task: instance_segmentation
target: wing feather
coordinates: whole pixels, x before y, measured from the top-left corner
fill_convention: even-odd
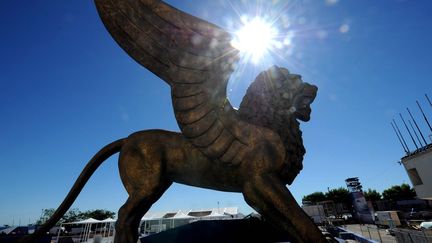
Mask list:
[[[217,26],[183,12],[161,1],[149,0],[95,0],[98,11],[106,27],[116,41],[132,58],[165,81],[171,86],[173,106],[176,119],[184,136],[209,158],[235,164],[239,164],[256,141],[251,141],[251,131],[256,130],[255,126],[241,120],[226,98],[226,88],[228,80],[238,59],[238,51],[230,45],[231,35]]]

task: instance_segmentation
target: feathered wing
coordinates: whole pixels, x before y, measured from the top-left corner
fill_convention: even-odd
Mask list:
[[[241,120],[228,101],[226,95],[226,88],[228,80],[238,59],[238,51],[230,45],[231,38],[230,34],[212,24],[183,12],[161,1],[141,0],[95,0],[98,11],[106,27],[117,42],[127,53],[139,63],[161,78],[171,86],[173,105],[176,119],[184,136],[208,157],[212,159],[234,164],[240,163],[253,144],[251,133],[256,127]]]

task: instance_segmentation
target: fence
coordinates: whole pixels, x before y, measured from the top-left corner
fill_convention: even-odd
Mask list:
[[[393,229],[396,239],[398,243],[432,243],[432,230],[426,230],[420,231],[405,229]]]
[[[360,225],[360,230],[362,235],[370,239],[375,240],[379,242],[384,242],[382,234],[383,234],[383,230],[381,230],[375,225]]]

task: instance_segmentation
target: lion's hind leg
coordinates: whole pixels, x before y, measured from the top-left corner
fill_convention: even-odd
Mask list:
[[[128,198],[126,202],[120,209],[118,215],[119,215],[118,219],[116,223],[116,233],[114,243],[136,243],[138,239],[138,229],[141,219],[151,206],[151,205],[158,200],[153,198],[158,197],[157,195],[148,197],[141,197],[144,195],[133,195]]]
[[[282,181],[277,178],[267,174],[262,176],[256,176],[250,180],[245,184],[243,194],[247,203],[255,209],[271,222],[289,234],[292,238],[292,242],[327,242],[322,234],[311,220],[297,204],[294,198]]]
[[[121,152],[119,162],[120,176],[129,196],[125,204],[120,208],[116,225],[115,243],[136,243],[138,239],[138,229],[141,218],[169,187],[173,183],[165,178],[160,154],[162,153],[159,149],[151,148],[141,148],[133,144],[127,144]]]

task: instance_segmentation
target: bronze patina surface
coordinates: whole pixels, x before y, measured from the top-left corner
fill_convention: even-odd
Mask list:
[[[316,95],[317,88],[302,81],[300,75],[290,74],[286,68],[273,67],[259,75],[249,88],[238,110],[233,109],[226,96],[227,82],[238,60],[238,51],[230,45],[231,36],[219,27],[178,10],[160,1],[142,0],[95,0],[97,8],[104,24],[115,40],[132,58],[166,82],[171,88],[174,111],[181,133],[158,130],[141,131],[107,145],[92,158],[55,214],[38,233],[45,232],[56,223],[71,205],[91,175],[103,161],[119,151],[119,167],[121,179],[130,197],[120,209],[116,227],[115,243],[136,243],[138,238],[137,229],[141,218],[173,182],[217,190],[243,193],[246,202],[254,208],[276,227],[288,233],[294,242],[326,242],[321,232],[298,205],[286,185],[291,183],[302,168],[304,149],[298,120],[305,121],[310,119],[310,106]]]

